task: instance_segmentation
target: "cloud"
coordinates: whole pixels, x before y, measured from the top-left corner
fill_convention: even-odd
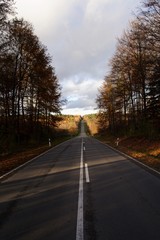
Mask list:
[[[17,0],[17,10],[21,16],[33,23],[36,33],[40,39],[47,47],[49,52],[53,57],[53,64],[62,87],[63,98],[68,99],[68,104],[64,107],[66,111],[74,112],[77,109],[81,110],[95,108],[95,98],[98,93],[98,89],[102,82],[107,71],[107,64],[114,52],[117,39],[128,25],[129,20],[132,18],[131,12],[139,5],[139,0],[132,0],[128,1],[124,0],[71,0],[68,1],[64,0]]]
[[[67,105],[66,103],[65,109],[77,109],[77,107],[85,110],[86,109],[90,109],[94,110],[96,108],[96,104],[95,100],[97,96],[97,90],[102,83],[102,80],[89,79],[85,78],[81,79],[81,81],[80,82],[79,77],[74,77],[76,78],[69,79],[68,78],[66,82],[64,81],[63,83],[64,89],[61,89],[64,91],[63,96],[67,96],[66,97],[68,100]]]

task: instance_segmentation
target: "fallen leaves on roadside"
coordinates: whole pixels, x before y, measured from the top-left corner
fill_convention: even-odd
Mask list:
[[[0,176],[1,176],[6,173],[19,166],[33,158],[38,155],[45,151],[49,148],[48,145],[47,145],[36,148],[32,149],[31,149],[24,151],[23,151],[19,153],[15,153],[11,155],[7,155],[0,158]]]

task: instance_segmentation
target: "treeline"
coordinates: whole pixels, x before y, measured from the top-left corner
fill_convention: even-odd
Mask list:
[[[59,135],[64,136],[69,136],[69,137],[78,135],[80,131],[80,126],[81,116],[79,115],[60,115],[60,120],[58,124],[57,123],[57,128],[56,128]]]
[[[97,134],[98,132],[98,127],[97,114],[87,114],[83,116],[83,118],[86,124],[86,131],[88,134],[93,136]]]
[[[47,53],[47,48],[43,45],[35,34],[32,25],[23,19],[16,18],[14,12],[15,6],[13,0],[0,0],[0,137],[1,141],[0,144],[3,145],[3,141],[6,141],[6,146],[11,140],[19,143],[29,138],[34,135],[39,140],[43,131],[42,126],[47,129],[50,125],[54,125],[56,121],[55,115],[60,112],[60,94],[61,96],[60,88],[54,67],[52,67],[52,61],[51,56]],[[8,140],[5,139],[8,135]]]
[[[143,4],[134,20],[130,24],[129,29],[126,30],[123,35],[118,41],[115,53],[110,62],[110,69],[99,92],[97,100],[98,107],[100,108],[99,119],[99,125],[101,131],[107,130],[116,135],[121,134],[136,134],[148,137],[156,137],[160,136],[160,58],[160,4],[159,0],[146,0]]]

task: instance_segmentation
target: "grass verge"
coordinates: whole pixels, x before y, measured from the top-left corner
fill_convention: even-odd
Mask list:
[[[35,157],[48,150],[54,146],[55,146],[71,138],[67,137],[62,137],[64,138],[60,138],[54,141],[54,145],[53,143],[51,147],[50,148],[48,144],[44,144],[40,146],[35,147],[31,147],[31,146],[21,150],[21,151],[13,153],[8,155],[2,156],[0,156],[0,176],[1,176],[12,170],[17,167],[25,163]]]
[[[143,138],[132,137],[120,138],[117,147],[117,138],[116,138],[112,136],[106,136],[104,137],[95,137],[99,140],[110,145],[115,148],[138,160],[143,163],[159,172],[160,172],[160,141],[158,140],[150,140]]]

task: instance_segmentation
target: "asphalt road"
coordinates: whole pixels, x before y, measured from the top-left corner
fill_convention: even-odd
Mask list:
[[[62,240],[147,240],[160,240],[160,178],[107,146],[92,138],[86,136],[82,121],[81,131],[81,135],[54,148],[49,151],[1,182],[0,187],[0,239],[3,240]]]

